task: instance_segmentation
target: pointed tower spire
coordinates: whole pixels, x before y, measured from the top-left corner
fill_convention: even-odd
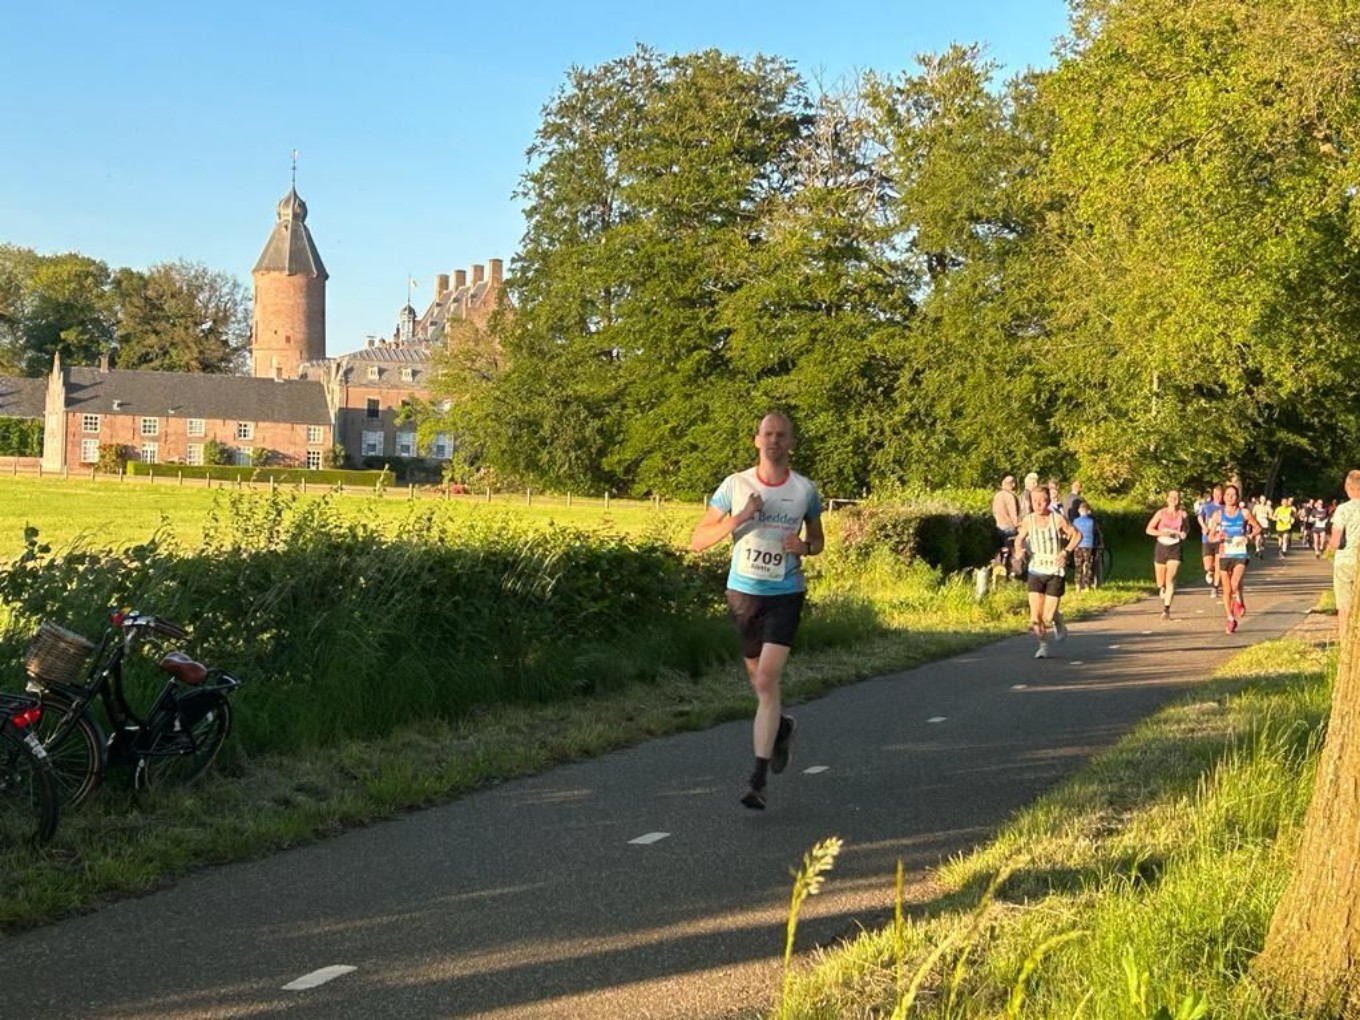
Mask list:
[[[297,378],[300,364],[325,357],[325,287],[328,275],[306,223],[308,208],[296,191],[296,153],[294,149],[290,191],[277,203],[277,222],[252,272],[254,287],[254,316],[252,332],[252,374],[258,377],[285,379]]]

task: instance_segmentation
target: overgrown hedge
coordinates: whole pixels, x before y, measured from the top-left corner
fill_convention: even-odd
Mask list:
[[[882,504],[859,504],[838,512],[845,550],[853,557],[864,559],[880,548],[907,563],[921,561],[948,574],[988,564],[998,549],[998,536],[991,514],[969,513],[934,504]],[[1120,561],[1124,555],[1133,555],[1140,545],[1152,542],[1143,531],[1153,510],[1122,508],[1094,513],[1105,544],[1117,550],[1117,570],[1127,566]],[[1149,563],[1152,549],[1148,545]]]
[[[10,417],[0,417],[0,455],[7,456],[32,457],[42,456],[44,425],[42,419],[29,419]]]
[[[655,677],[659,668],[697,672],[710,663],[715,643],[686,637],[729,633],[719,611],[726,561],[691,557],[663,541],[566,528],[536,529],[506,517],[460,518],[442,504],[420,504],[396,533],[385,533],[339,512],[327,497],[310,501],[290,493],[224,492],[210,517],[201,547],[185,550],[160,537],[126,550],[96,549],[48,553],[31,534],[28,552],[0,572],[0,597],[7,624],[0,632],[0,670],[21,678],[24,646],[40,620],[52,620],[94,639],[102,632],[109,607],[123,605],[175,619],[191,628],[190,650],[247,681],[237,699],[241,746],[248,751],[290,751],[350,737],[373,738],[422,717],[455,718],[487,703],[554,699]],[[143,665],[144,684],[156,682],[155,670]]]

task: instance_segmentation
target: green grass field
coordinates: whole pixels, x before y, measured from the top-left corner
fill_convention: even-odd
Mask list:
[[[144,479],[82,481],[62,479],[0,476],[0,563],[12,559],[23,551],[25,527],[38,527],[41,541],[59,550],[74,544],[121,547],[143,541],[162,528],[186,545],[196,545],[202,538],[204,524],[217,500],[228,490],[164,479],[151,483]],[[632,534],[685,535],[702,513],[700,504],[654,504],[634,501],[573,498],[518,494],[456,496],[445,502],[437,493],[390,489],[383,494],[350,490],[335,499],[336,504],[366,521],[397,523],[409,516],[412,505],[447,504],[450,511],[475,519],[491,513],[512,513],[516,518],[569,525],[584,529],[609,528]],[[319,499],[326,493],[313,488],[305,498]],[[254,491],[268,492],[268,486],[258,485]]]

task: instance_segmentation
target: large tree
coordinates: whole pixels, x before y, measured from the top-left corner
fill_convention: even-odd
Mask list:
[[[234,277],[199,264],[181,261],[154,265],[144,272],[123,268],[114,275],[113,288],[117,301],[118,368],[190,372],[237,372],[244,367],[249,345],[250,309],[244,286]]]
[[[54,355],[60,352],[67,364],[92,364],[108,350],[114,336],[115,304],[110,288],[110,271],[104,263],[76,253],[42,256],[28,249],[0,244],[0,372],[37,376],[50,369]]]
[[[1199,0],[1085,0],[1074,5],[1073,47],[1041,89],[1056,128],[1042,176],[1056,210],[1034,255],[1050,284],[1053,380],[1074,413],[1063,416],[1063,442],[1106,483],[1140,482],[1149,487],[1236,473],[1261,481],[1279,461],[1328,436],[1356,434],[1357,412],[1349,393],[1359,365],[1355,337],[1360,329],[1360,274],[1356,274],[1355,166],[1352,146],[1356,113],[1355,3],[1350,0]]]

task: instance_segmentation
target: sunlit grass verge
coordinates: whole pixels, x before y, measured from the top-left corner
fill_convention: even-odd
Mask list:
[[[939,869],[930,902],[907,904],[900,923],[820,954],[786,986],[772,1017],[790,1020],[838,1020],[849,1017],[1048,1018],[1184,1020],[1210,1016],[1247,1020],[1288,1020],[1265,1006],[1247,973],[1290,872],[1321,742],[1336,664],[1334,654],[1288,638],[1241,652],[1193,697],[1156,715],[1066,783],[1027,808],[988,846]],[[901,977],[924,969],[925,980],[907,996]]]
[[[726,619],[716,618],[677,625],[676,645],[704,649],[714,643],[722,653],[721,665],[684,662],[684,668],[638,673],[634,654],[611,658],[609,646],[577,651],[582,677],[578,696],[550,703],[485,706],[455,720],[425,719],[373,740],[342,740],[308,748],[305,754],[252,754],[234,734],[215,771],[191,791],[135,798],[127,789],[126,778],[115,773],[86,805],[64,817],[56,839],[45,851],[0,850],[0,930],[16,931],[91,908],[108,899],[151,891],[200,866],[249,858],[322,838],[352,827],[434,804],[498,781],[533,774],[558,763],[595,756],[659,735],[702,728],[751,715],[752,700]],[[1023,629],[1023,593],[1016,584],[976,605],[963,580],[942,580],[924,568],[887,568],[861,585],[817,585],[785,681],[787,701],[807,700],[841,684],[893,672],[959,652]],[[1084,613],[1133,597],[1133,590],[1112,589],[1074,600],[1074,609]],[[355,672],[354,683],[395,683]],[[609,670],[625,670],[629,676],[601,676]]]

